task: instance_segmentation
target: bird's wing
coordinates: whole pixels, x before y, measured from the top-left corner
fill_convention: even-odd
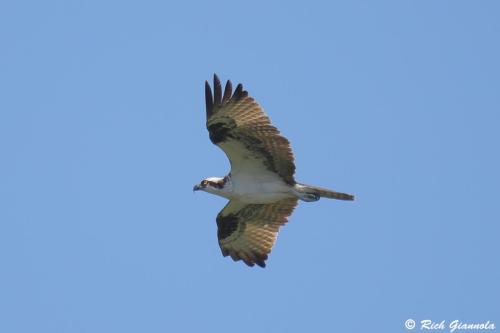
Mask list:
[[[230,256],[234,261],[243,260],[247,265],[252,266],[255,264],[265,268],[265,262],[276,240],[280,226],[286,223],[288,218],[297,204],[297,199],[286,199],[270,204],[246,204],[236,200],[231,200],[218,215],[216,220],[218,228],[218,239],[220,247],[224,256]]]
[[[232,84],[228,80],[223,93],[219,78],[214,74],[214,91],[213,95],[209,83],[205,81],[207,127],[211,141],[222,149],[229,158],[231,165],[231,173],[234,177],[239,173],[258,173],[267,170],[279,175],[285,182],[291,185],[295,184],[294,175],[295,170],[294,157],[288,140],[282,136],[276,127],[272,126],[269,118],[257,102],[244,91],[242,85],[238,85],[233,93]]]

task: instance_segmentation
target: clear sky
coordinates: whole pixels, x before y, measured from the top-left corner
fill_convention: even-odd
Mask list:
[[[500,215],[499,211],[500,163],[500,3],[496,1],[395,1],[254,2],[216,1],[2,1],[0,11],[0,332],[404,332],[407,318],[472,322],[494,321],[500,327]],[[265,269],[251,268],[223,257],[217,244],[215,218],[226,199],[192,191],[193,185],[205,177],[226,175],[229,165],[224,153],[210,143],[205,127],[204,82],[215,73],[235,84],[241,82],[291,142],[296,156],[297,180],[355,194],[356,202],[326,201],[300,204],[281,233]]]

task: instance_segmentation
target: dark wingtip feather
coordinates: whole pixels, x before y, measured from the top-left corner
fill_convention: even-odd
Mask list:
[[[268,255],[266,254],[262,254],[258,255],[256,262],[257,265],[263,268],[267,267],[265,262],[268,258]]]
[[[221,83],[217,75],[217,74],[214,73],[214,105],[220,105],[222,102],[222,92]]]
[[[212,115],[214,106],[212,92],[211,88],[208,82],[206,80],[205,82],[205,89],[206,109],[206,114],[208,119],[211,115]]]
[[[250,267],[252,267],[256,264],[250,261],[248,261],[244,259],[242,259],[245,264]]]
[[[266,267],[266,263],[263,261],[257,261],[256,264],[262,268],[265,268]]]
[[[230,80],[229,79],[226,83],[225,90],[224,88],[223,102],[224,102],[228,101],[231,97],[232,91],[232,84]]]
[[[236,88],[233,94],[233,98],[236,99],[236,100],[241,98],[242,96],[243,91],[243,87],[241,83],[239,83]]]

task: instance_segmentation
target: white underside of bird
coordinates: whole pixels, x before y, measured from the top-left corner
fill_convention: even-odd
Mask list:
[[[224,187],[220,189],[212,187],[205,188],[204,191],[224,197],[230,200],[238,200],[244,203],[253,204],[262,204],[273,203],[284,199],[297,197],[293,188],[270,173],[263,172],[257,175],[241,174],[243,175],[228,175]],[[223,177],[211,177],[206,180],[217,182],[224,180]]]

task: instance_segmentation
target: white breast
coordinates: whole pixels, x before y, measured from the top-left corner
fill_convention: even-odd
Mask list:
[[[232,197],[247,203],[253,203],[258,204],[275,202],[287,198],[294,197],[290,186],[287,184],[279,177],[273,173],[269,172],[259,172],[261,173],[251,175],[238,173],[240,174],[231,175],[232,189]]]

